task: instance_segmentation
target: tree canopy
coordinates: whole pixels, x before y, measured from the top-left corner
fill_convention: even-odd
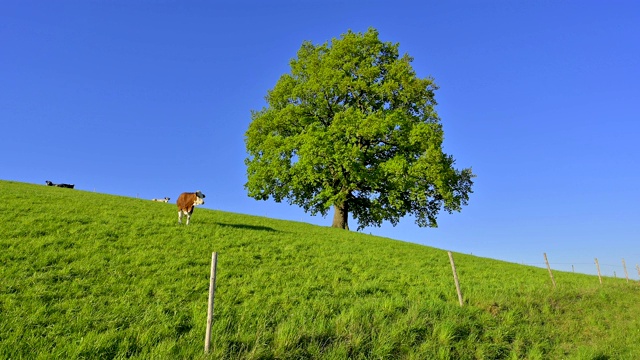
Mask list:
[[[321,45],[304,42],[294,58],[290,62],[291,72],[281,76],[273,88],[266,95],[267,106],[258,111],[252,111],[252,120],[244,137],[248,155],[246,161],[248,181],[245,186],[250,197],[261,200],[272,198],[277,202],[284,200],[301,207],[308,213],[326,215],[332,206],[335,210],[332,226],[348,229],[349,213],[358,223],[358,227],[379,226],[386,220],[395,226],[405,215],[413,215],[419,226],[437,227],[437,214],[443,209],[448,212],[458,211],[468,203],[474,176],[470,168],[459,170],[454,168],[455,159],[442,151],[443,128],[435,109],[434,93],[437,88],[432,77],[418,78],[411,65],[413,59],[407,55],[399,56],[399,44],[380,41],[378,31],[371,28],[365,33],[348,32]]]

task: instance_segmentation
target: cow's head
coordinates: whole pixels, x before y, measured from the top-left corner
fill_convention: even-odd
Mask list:
[[[195,202],[194,200],[194,205],[201,205],[205,203],[204,201],[205,195],[199,190],[195,192],[196,198]]]

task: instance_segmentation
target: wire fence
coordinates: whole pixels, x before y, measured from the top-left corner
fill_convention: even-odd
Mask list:
[[[627,263],[623,257],[620,263],[617,264],[608,262],[604,263],[599,262],[595,257],[593,262],[558,262],[520,263],[524,265],[539,267],[543,268],[548,267],[555,271],[575,272],[591,275],[597,275],[601,277],[606,277],[621,278],[631,280],[640,281],[640,264],[632,262]]]

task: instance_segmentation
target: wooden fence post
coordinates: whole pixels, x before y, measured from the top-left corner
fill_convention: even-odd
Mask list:
[[[209,353],[210,349],[211,339],[211,329],[213,320],[214,302],[216,279],[217,253],[213,251],[212,256],[212,260],[210,278],[210,282],[208,304],[207,324],[206,328],[205,341],[205,345],[204,349],[205,353]]]
[[[462,307],[463,305],[463,298],[460,287],[456,269],[452,254],[449,250],[448,254],[452,268],[456,288],[460,306]]]
[[[599,259],[595,258],[595,262],[597,269],[599,280],[599,281],[602,286],[602,279],[599,265],[598,260]]]
[[[626,265],[624,258],[622,258],[622,262],[625,275],[627,283],[629,282],[629,278],[627,270]]]
[[[550,276],[555,290],[556,287],[556,284],[553,276],[552,271],[550,267],[550,265],[548,261],[546,253],[544,253],[544,256],[545,260],[549,273]]]

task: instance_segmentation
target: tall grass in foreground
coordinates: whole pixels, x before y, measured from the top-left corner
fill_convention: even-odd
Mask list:
[[[0,358],[23,359],[39,358],[102,359],[108,358],[215,359],[640,359],[640,285],[608,277],[602,287],[595,276],[554,272],[558,288],[553,290],[546,270],[459,254],[455,258],[465,300],[464,308],[458,304],[446,251],[342,230],[197,208],[189,227],[178,225],[175,205],[66,189],[0,181]],[[211,251],[219,252],[212,353],[203,354]]]

